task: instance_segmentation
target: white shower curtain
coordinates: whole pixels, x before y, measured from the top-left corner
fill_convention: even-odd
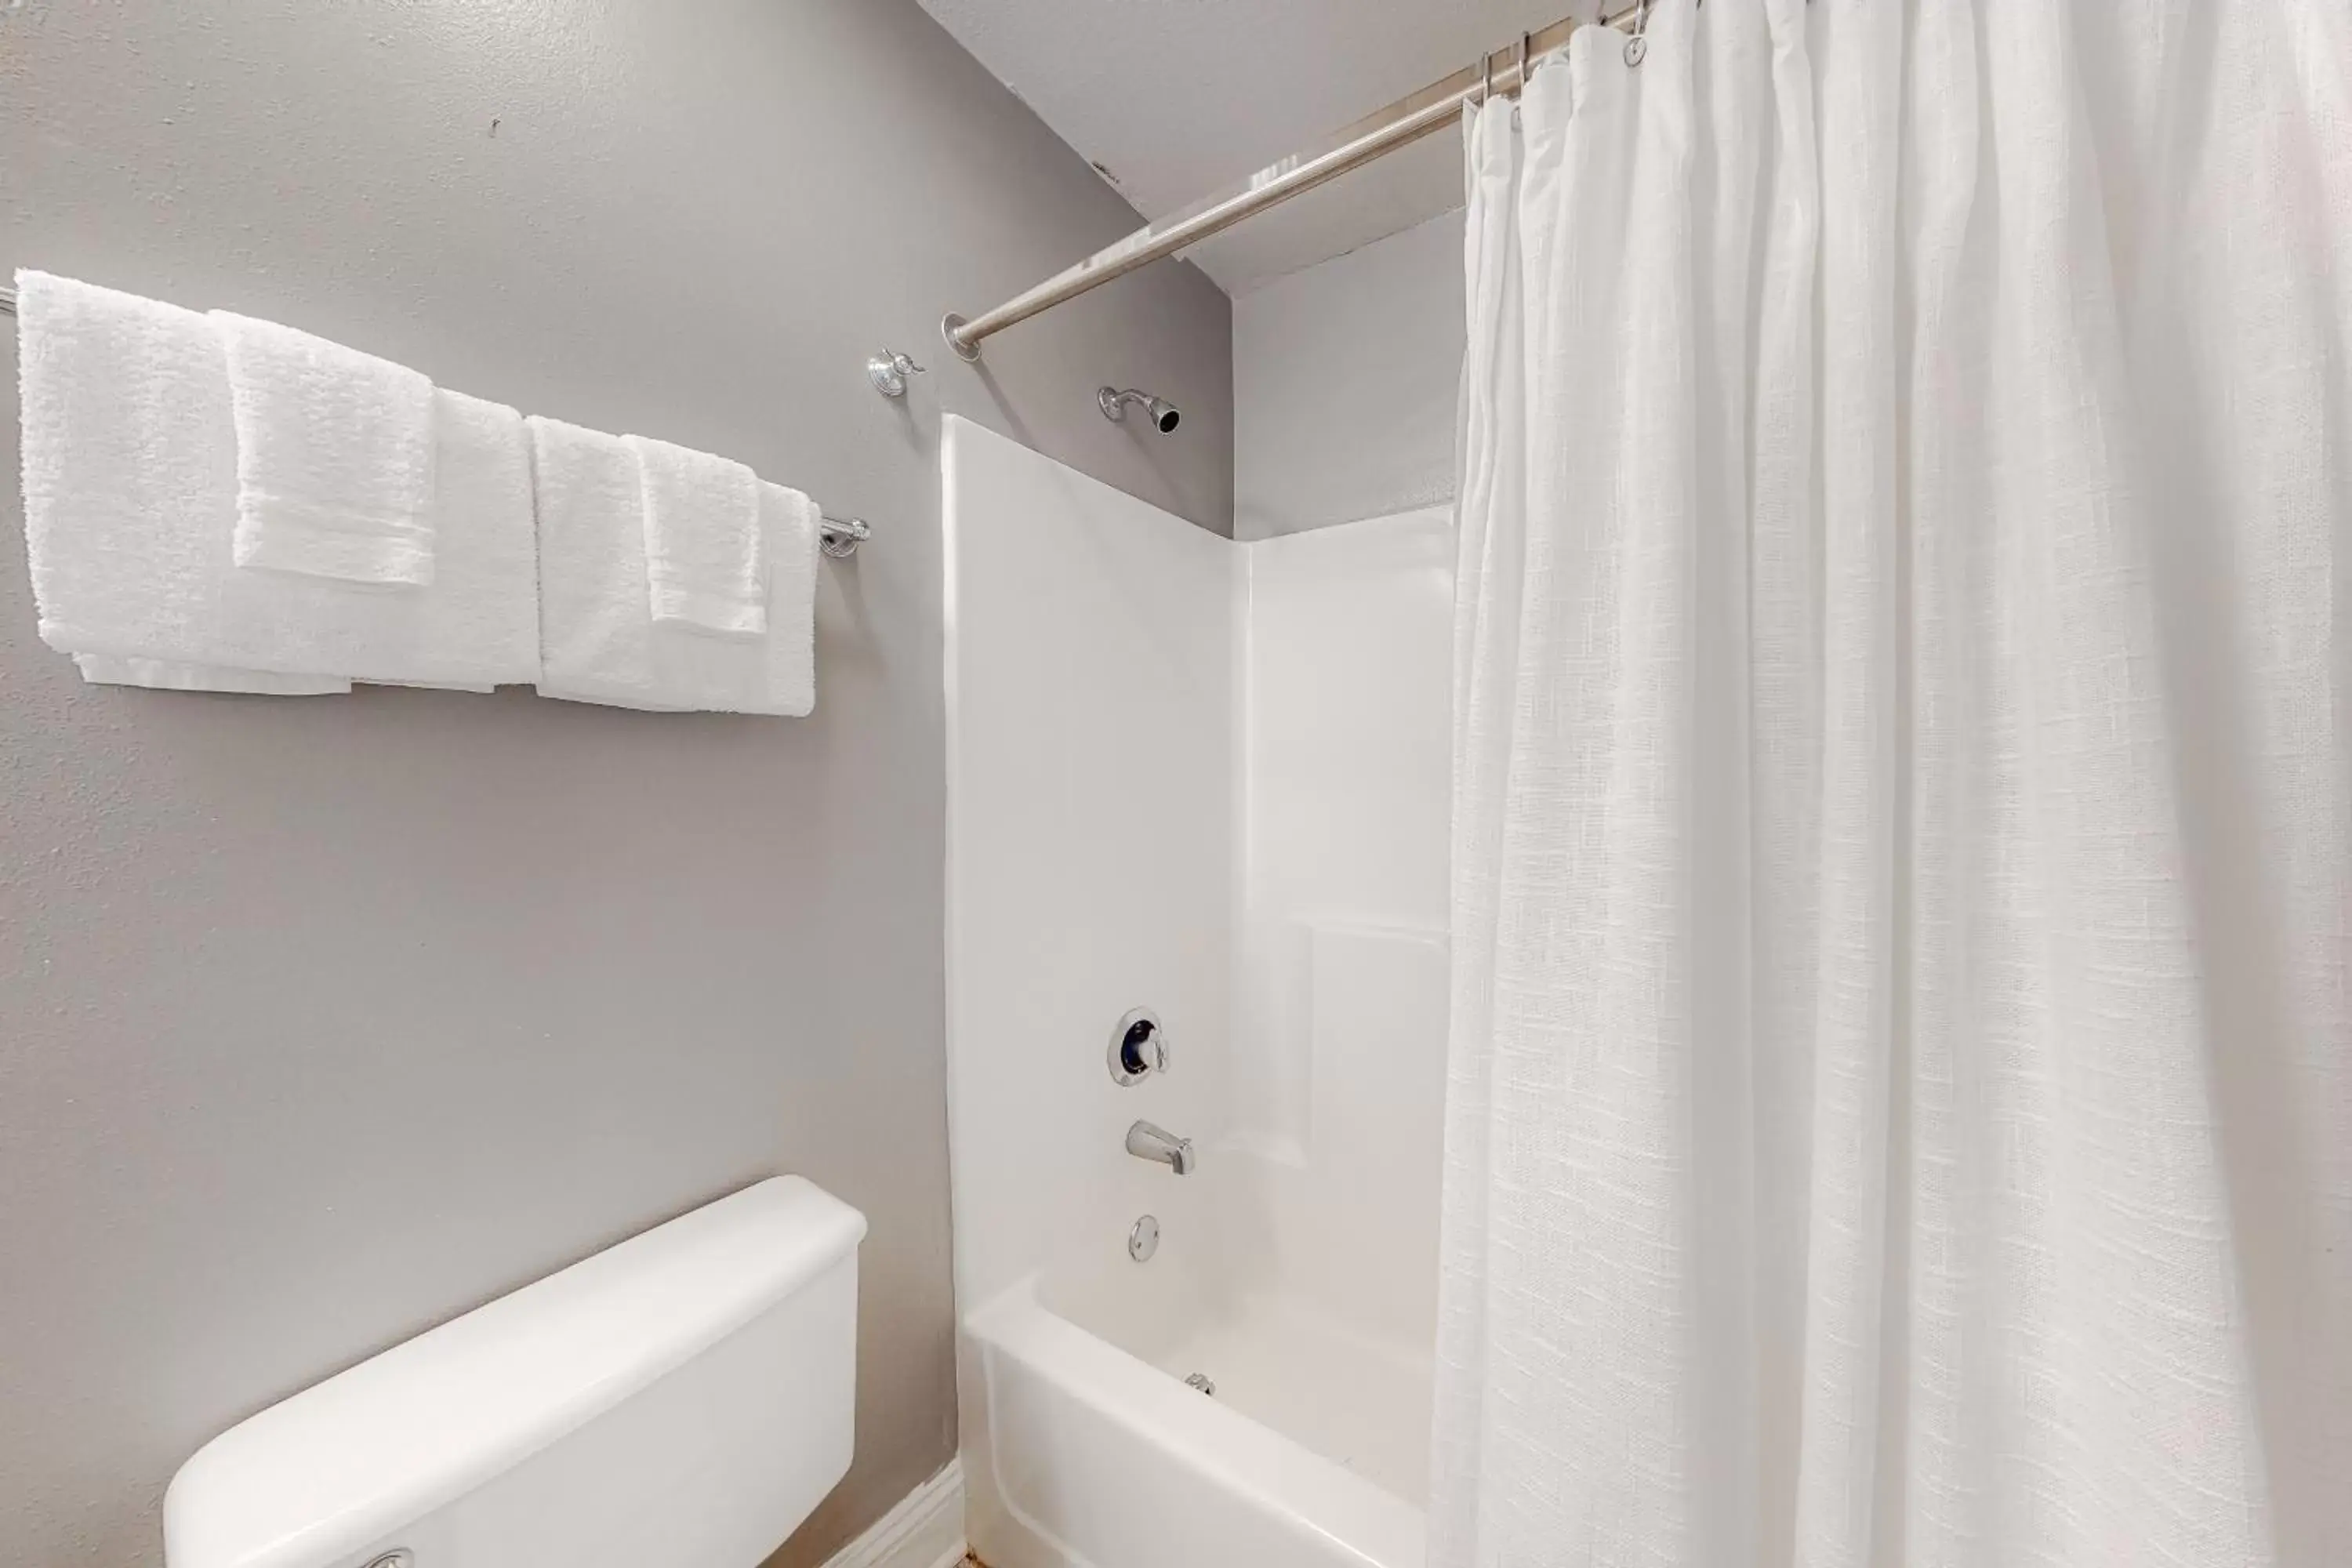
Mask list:
[[[2352,1563],[2352,8],[2342,0],[1664,0],[1637,68],[1599,30],[1472,126],[1457,651],[1454,998],[1432,1565],[2340,1568]]]

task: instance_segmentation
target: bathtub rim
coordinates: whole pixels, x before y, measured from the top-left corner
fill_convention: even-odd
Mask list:
[[[1034,1271],[959,1321],[984,1413],[984,1463],[976,1464],[967,1447],[968,1483],[985,1485],[996,1503],[1023,1528],[1076,1557],[1055,1531],[1028,1514],[1009,1494],[994,1470],[1000,1440],[985,1356],[992,1349],[1135,1436],[1138,1442],[1207,1476],[1240,1503],[1369,1568],[1421,1568],[1425,1557],[1426,1519],[1423,1510],[1275,1428],[1187,1387],[1177,1377],[1051,1310],[1040,1297],[1041,1274]]]

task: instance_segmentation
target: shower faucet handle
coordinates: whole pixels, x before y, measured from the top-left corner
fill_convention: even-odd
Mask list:
[[[1155,1072],[1166,1073],[1171,1064],[1169,1043],[1166,1031],[1156,1012],[1147,1007],[1136,1007],[1122,1016],[1112,1033],[1107,1055],[1111,1079],[1124,1088],[1139,1082]]]

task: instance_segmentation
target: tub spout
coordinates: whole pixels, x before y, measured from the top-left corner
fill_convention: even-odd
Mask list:
[[[1168,1164],[1176,1175],[1186,1175],[1194,1171],[1196,1161],[1192,1140],[1179,1137],[1150,1122],[1139,1120],[1129,1130],[1125,1142],[1126,1151],[1138,1158]]]

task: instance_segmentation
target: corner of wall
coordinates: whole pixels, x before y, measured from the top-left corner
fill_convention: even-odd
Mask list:
[[[1390,514],[1450,499],[1454,491],[1454,405],[1465,339],[1460,236],[1464,216],[1458,209],[1265,285],[1234,300],[1234,537],[1254,540]]]

